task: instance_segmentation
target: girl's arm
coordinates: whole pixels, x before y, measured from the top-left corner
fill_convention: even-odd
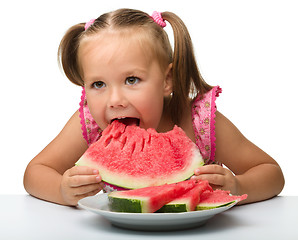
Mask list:
[[[224,168],[218,165],[209,165],[201,167],[194,172],[198,179],[207,179],[214,187],[226,190],[230,190],[232,194],[239,195],[247,193],[249,197],[242,203],[253,202],[267,199],[277,195],[282,191],[284,184],[284,178],[281,169],[275,160],[244,137],[238,129],[225,117],[221,113],[217,112],[216,115],[216,151],[215,160],[224,164],[228,168]]]
[[[86,150],[88,147],[82,136],[79,114],[78,110],[70,119],[56,138],[28,164],[24,176],[24,187],[29,194],[42,199],[53,202],[66,205],[76,205],[78,200],[86,196],[93,195],[100,191],[102,188],[101,180],[97,170],[86,167],[82,167],[74,166],[75,163]]]

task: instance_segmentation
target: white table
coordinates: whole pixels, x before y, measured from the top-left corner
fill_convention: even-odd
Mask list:
[[[20,239],[44,239],[42,240],[51,239],[101,239],[105,240],[122,239],[183,239],[251,239],[280,239],[285,240],[298,239],[298,196],[278,197],[262,202],[240,206],[236,206],[226,211],[215,216],[211,219],[203,226],[187,230],[164,232],[147,232],[128,230],[115,227],[101,216],[85,210],[72,207],[67,207],[43,201],[27,195],[0,195],[0,212],[1,216],[0,225],[0,240],[13,239],[13,240]]]

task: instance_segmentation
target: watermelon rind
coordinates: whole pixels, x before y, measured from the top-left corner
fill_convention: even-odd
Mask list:
[[[232,201],[225,203],[209,204],[200,205],[200,204],[196,206],[196,211],[204,210],[208,210],[222,207],[225,207],[235,203],[237,201]]]
[[[174,201],[165,205],[160,209],[156,212],[165,213],[186,212],[189,212],[190,210],[189,203],[187,202],[180,201],[180,203]],[[229,206],[237,201],[231,201],[226,203],[211,204],[207,205],[208,204],[202,205],[197,205],[195,210],[198,211],[205,210],[209,210],[217,208]]]
[[[111,211],[118,212],[119,212],[140,213],[148,211],[146,205],[146,201],[142,201],[141,199],[130,199],[122,198],[118,197],[108,196],[109,204],[109,208]]]
[[[161,213],[174,213],[185,212],[189,212],[190,210],[190,208],[189,203],[181,201],[172,201],[172,202],[165,205],[156,212]]]

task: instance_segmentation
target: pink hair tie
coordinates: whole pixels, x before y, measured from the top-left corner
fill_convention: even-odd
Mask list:
[[[163,28],[166,26],[166,23],[162,17],[160,12],[154,11],[151,17],[152,17],[153,20]]]
[[[94,23],[96,19],[91,19],[91,20],[85,23],[85,30],[86,30]]]

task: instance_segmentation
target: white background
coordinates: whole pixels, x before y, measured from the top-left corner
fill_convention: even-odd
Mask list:
[[[232,121],[242,132],[245,136],[277,160],[283,170],[286,180],[286,185],[282,193],[284,195],[298,195],[297,155],[296,155],[298,127],[297,101],[298,61],[298,9],[296,1],[284,0],[257,0],[241,1],[237,0],[189,1],[122,1],[75,1],[55,1],[12,0],[0,2],[0,30],[1,118],[1,145],[0,194],[18,194],[25,193],[22,182],[24,170],[29,161],[55,137],[78,107],[81,89],[70,83],[59,69],[57,62],[57,48],[64,33],[70,26],[80,22],[85,22],[106,12],[124,7],[140,9],[151,14],[154,10],[174,12],[182,18],[188,27],[192,37],[199,66],[203,76],[210,85],[221,85],[223,92],[217,102],[218,109]]]

